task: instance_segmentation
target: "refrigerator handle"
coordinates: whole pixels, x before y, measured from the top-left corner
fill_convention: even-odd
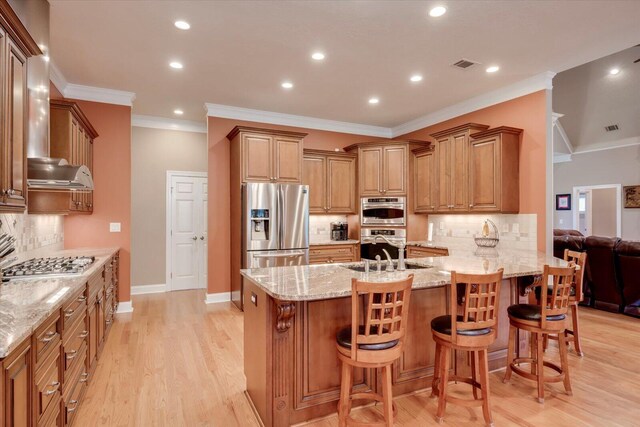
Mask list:
[[[284,208],[284,193],[283,189],[281,185],[277,185],[277,205],[278,203],[277,212],[277,221],[278,243],[278,249],[283,249],[283,245],[284,233],[283,231],[284,227],[283,221],[284,213],[283,214]]]

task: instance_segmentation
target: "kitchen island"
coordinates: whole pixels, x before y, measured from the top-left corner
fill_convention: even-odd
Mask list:
[[[244,363],[248,397],[263,424],[267,426],[287,426],[336,412],[340,389],[340,368],[335,341],[336,332],[351,323],[351,278],[357,278],[374,282],[395,281],[414,273],[413,287],[404,354],[393,366],[393,392],[395,396],[430,387],[434,368],[435,344],[431,338],[430,319],[449,312],[448,287],[451,271],[470,273],[494,272],[499,268],[505,268],[501,291],[497,339],[489,349],[490,370],[505,367],[508,338],[508,320],[506,309],[511,303],[526,302],[524,287],[542,273],[544,265],[565,266],[567,262],[536,251],[493,249],[457,248],[451,256],[410,259],[408,263],[428,268],[409,269],[403,272],[377,273],[374,266],[369,273],[359,272],[348,267],[358,267],[358,263],[268,268],[241,271],[244,282]],[[360,391],[381,389],[376,372],[354,371],[354,389]],[[469,371],[468,361],[460,353],[452,365],[461,375]],[[525,335],[519,337],[521,351],[526,348]]]

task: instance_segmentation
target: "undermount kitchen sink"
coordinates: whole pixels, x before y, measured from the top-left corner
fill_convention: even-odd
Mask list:
[[[418,269],[426,269],[431,268],[434,266],[419,264],[405,262],[405,266],[407,270]],[[342,267],[355,271],[360,272],[365,272],[365,268],[364,263],[355,264],[346,265]],[[370,272],[374,273],[377,272],[376,262],[370,262]],[[381,271],[386,273],[386,261],[382,261],[382,267]],[[394,272],[397,268],[397,261],[393,261],[394,268]]]

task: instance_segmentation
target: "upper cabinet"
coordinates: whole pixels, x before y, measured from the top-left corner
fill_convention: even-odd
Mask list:
[[[42,53],[36,44],[8,4],[3,1],[0,5],[0,130],[0,197],[0,212],[17,212],[24,211],[27,201],[26,158],[26,149],[28,121],[27,82],[27,58]]]
[[[470,135],[471,139],[469,151],[469,210],[473,212],[492,212],[515,213],[519,212],[519,142],[522,129],[507,127],[503,126]]]
[[[263,182],[300,183],[302,179],[302,163],[303,139],[307,134],[301,133],[236,126],[227,137],[231,142],[232,161],[239,162],[241,182]]]
[[[313,214],[356,214],[356,158],[355,154],[331,152],[316,150],[304,150],[303,177],[302,183],[309,186],[309,212]]]
[[[434,147],[430,147],[413,150],[413,155],[412,159],[413,163],[413,203],[415,213],[428,213],[436,211],[436,202],[435,195],[436,191],[435,178],[435,156]]]
[[[470,123],[430,135],[436,139],[436,155],[437,175],[436,208],[438,212],[464,212],[469,210],[468,203],[468,152],[471,133],[485,130],[489,126]]]
[[[358,151],[358,171],[359,193],[360,197],[373,196],[403,196],[407,194],[408,182],[408,157],[411,141],[390,141],[357,144],[345,148],[346,151]],[[420,145],[426,145],[420,141]]]
[[[66,159],[70,165],[78,166],[83,165],[87,166],[93,177],[93,143],[98,134],[76,102],[60,99],[50,100],[50,157]],[[64,191],[30,190],[29,195],[29,213],[70,214],[74,213],[83,214],[91,214],[94,208],[93,191],[84,192],[76,191]]]

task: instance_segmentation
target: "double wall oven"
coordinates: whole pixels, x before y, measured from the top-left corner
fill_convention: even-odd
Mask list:
[[[399,255],[399,250],[397,246],[403,246],[406,242],[406,197],[372,197],[361,199],[361,258],[374,260],[377,254],[383,259],[387,259],[383,249],[387,250],[393,259],[397,259]],[[373,239],[378,235],[384,236],[391,244],[379,238],[374,243]]]

